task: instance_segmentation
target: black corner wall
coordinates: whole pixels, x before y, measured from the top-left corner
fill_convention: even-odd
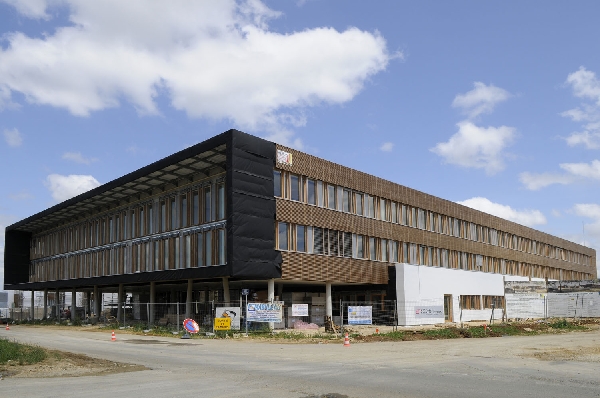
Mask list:
[[[273,170],[275,162],[276,147],[274,143],[231,129],[231,141],[227,148],[227,205],[228,211],[227,226],[228,230],[227,249],[227,258],[230,276],[234,278],[255,279],[277,278],[281,276],[281,254],[275,248],[275,236],[274,225],[276,206],[274,195]]]
[[[27,232],[6,230],[5,236],[4,257],[4,284],[7,285],[23,283],[27,283],[29,278],[30,244],[31,234]]]

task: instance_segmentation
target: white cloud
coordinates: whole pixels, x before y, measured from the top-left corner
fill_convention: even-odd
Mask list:
[[[538,190],[547,186],[555,184],[559,184],[566,185],[571,183],[575,181],[574,177],[566,174],[536,173],[523,172],[519,176],[519,180],[526,188],[530,190]]]
[[[560,167],[575,176],[586,178],[596,179],[600,179],[600,160],[594,160],[590,163],[566,163],[560,164]]]
[[[573,209],[573,212],[577,215],[591,220],[591,222],[584,224],[582,234],[575,237],[580,238],[580,242],[588,247],[594,248],[596,251],[600,250],[600,204],[587,203],[585,204],[576,204]]]
[[[66,176],[57,174],[51,174],[46,177],[45,185],[49,189],[54,200],[61,202],[88,191],[101,185],[92,175],[70,175]]]
[[[67,152],[63,154],[62,159],[74,161],[74,162],[88,165],[98,160],[97,158],[87,158],[83,156],[80,152]]]
[[[3,132],[4,138],[8,145],[12,147],[17,147],[22,145],[23,139],[22,135],[19,131],[19,130],[15,128],[11,130],[5,129]]]
[[[501,88],[494,86],[491,84],[488,86],[481,82],[474,82],[474,89],[464,94],[458,94],[454,99],[452,105],[454,107],[461,108],[463,113],[467,114],[472,119],[483,113],[491,113],[496,105],[501,102],[506,100],[511,96],[509,92]]]
[[[231,120],[239,128],[276,134],[306,122],[301,110],[324,103],[339,104],[352,100],[361,90],[369,77],[385,69],[392,56],[388,53],[385,40],[380,34],[363,31],[351,27],[341,32],[331,28],[313,28],[286,34],[270,31],[265,22],[280,15],[258,0],[186,1],[107,0],[103,2],[63,0],[69,11],[70,26],[65,26],[42,38],[33,38],[19,32],[5,36],[9,46],[0,52],[0,92],[18,92],[23,94],[28,102],[65,108],[75,115],[85,116],[95,111],[119,106],[122,99],[129,101],[143,114],[159,114],[155,100],[160,92],[169,95],[172,107],[187,113],[190,117]],[[40,7],[24,9],[25,2],[10,1],[26,16],[44,17]]]
[[[29,18],[36,19],[48,19],[49,17],[46,12],[47,4],[47,0],[0,0],[0,1],[15,7],[19,13]]]
[[[469,121],[463,121],[457,124],[459,131],[452,136],[448,142],[438,143],[431,151],[444,158],[445,162],[465,167],[482,168],[489,174],[493,174],[503,169],[504,165],[503,160],[504,156],[502,152],[514,139],[514,128],[505,126],[495,127],[479,127]]]
[[[393,150],[394,144],[391,142],[385,142],[385,143],[381,145],[379,149],[384,152],[390,152]]]
[[[538,210],[532,210],[528,209],[524,210],[516,210],[506,205],[495,203],[484,197],[475,197],[468,200],[456,202],[462,205],[490,214],[530,227],[537,225],[546,224],[546,219],[542,212]]]
[[[30,199],[34,198],[33,197],[29,192],[25,191],[22,191],[20,192],[12,194],[9,194],[9,196],[12,200],[17,201],[22,201]]]
[[[594,72],[588,71],[585,67],[581,67],[577,72],[570,73],[565,83],[571,87],[574,96],[587,101],[582,103],[579,107],[562,112],[561,116],[569,118],[575,122],[582,123],[583,131],[571,133],[566,139],[568,146],[582,145],[588,149],[600,149],[600,79],[597,78]]]

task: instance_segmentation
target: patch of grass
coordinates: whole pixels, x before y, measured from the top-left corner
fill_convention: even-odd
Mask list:
[[[570,330],[582,330],[587,329],[586,327],[572,322],[570,322],[565,319],[561,319],[549,324],[549,326],[555,329]]]
[[[510,336],[521,335],[525,333],[524,331],[512,325],[506,324],[501,324],[497,325],[493,325],[490,327],[493,332],[495,335],[506,336]]]
[[[381,336],[386,339],[395,340],[405,340],[406,338],[406,333],[402,331],[391,331],[393,332],[384,333],[380,333],[380,337]]]
[[[42,348],[9,341],[5,339],[0,339],[0,364],[6,364],[10,361],[17,363],[20,365],[37,363],[46,359],[48,355],[46,351]]]
[[[430,339],[450,339],[457,338],[461,337],[459,330],[455,328],[442,328],[440,329],[435,329],[425,330],[423,333],[424,336]]]

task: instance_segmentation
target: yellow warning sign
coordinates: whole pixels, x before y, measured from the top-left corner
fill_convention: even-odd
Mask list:
[[[214,318],[214,330],[231,330],[231,318],[227,317],[225,318]]]

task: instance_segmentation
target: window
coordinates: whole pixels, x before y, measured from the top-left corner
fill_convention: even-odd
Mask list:
[[[157,240],[155,241],[154,242],[154,270],[157,271],[160,269],[160,242],[161,241]]]
[[[299,176],[292,174],[290,176],[290,199],[296,201],[300,201],[300,180]]]
[[[371,195],[366,195],[367,197],[367,211],[368,209],[366,216],[370,218],[375,218],[375,206],[374,197],[370,196]]]
[[[323,243],[324,235],[323,230],[322,228],[314,227],[314,253],[317,254],[324,254],[324,247]]]
[[[191,266],[191,235],[186,235],[184,240],[185,248],[185,268],[190,268]]]
[[[342,233],[343,243],[342,241],[343,252],[341,253],[344,257],[351,258],[352,256],[352,234],[350,233],[344,232]]]
[[[356,235],[356,258],[364,259],[365,247],[365,241],[363,235]]]
[[[477,295],[462,295],[464,296],[460,296],[460,300],[461,308],[465,310],[480,310],[481,308],[481,296]]]
[[[396,223],[398,222],[397,217],[397,204],[394,202],[390,202],[391,217],[391,221],[392,223]]]
[[[199,196],[198,192],[195,191],[192,196],[193,204],[193,224],[195,225],[199,224],[200,220],[200,211]]]
[[[306,252],[306,244],[305,227],[301,225],[297,225],[296,228],[296,250],[299,252]]]
[[[120,220],[119,216],[116,216],[115,219],[115,241],[119,241],[120,239]]]
[[[161,225],[160,226],[160,230],[161,232],[165,232],[167,227],[167,215],[166,200],[165,202],[164,200],[160,202],[160,221]]]
[[[199,232],[196,236],[197,244],[197,266],[201,267],[202,266],[204,265],[204,234]]]
[[[317,196],[318,206],[320,207],[324,207],[324,191],[323,182],[321,181],[317,181]]]
[[[385,239],[381,239],[381,261],[387,262],[388,260],[388,241]]]
[[[185,193],[182,197],[181,202],[181,207],[180,224],[181,228],[183,228],[187,227],[188,213],[187,199],[187,195]]]
[[[483,296],[483,308],[485,309],[500,308],[504,308],[504,296]]]
[[[355,213],[362,216],[363,214],[363,195],[360,193],[355,193]]]
[[[376,243],[376,241],[374,237],[369,237],[369,259],[372,260],[377,260]]]
[[[386,200],[382,198],[380,198],[380,219],[385,221],[386,219],[387,221],[386,204]]]
[[[180,266],[180,241],[179,237],[175,237],[174,240],[174,268],[179,270]]]
[[[282,222],[278,222],[278,248],[281,250],[289,250],[288,237],[289,232],[288,231],[289,227],[287,223]]]
[[[328,204],[328,208],[330,209],[334,209],[336,208],[335,197],[335,187],[332,185],[327,185]]]
[[[399,262],[398,261],[398,242],[394,241],[390,241],[389,243],[390,249],[390,262],[395,263]]]
[[[171,226],[171,230],[173,230],[177,229],[177,223],[176,204],[176,197],[172,197],[170,200],[170,205],[171,203],[170,210]]]
[[[136,214],[135,210],[132,210],[130,216],[131,214],[131,226],[130,224],[131,231],[130,236],[131,238],[135,238],[136,236]]]
[[[223,183],[219,183],[217,187],[217,219],[221,220],[225,218],[225,186]]]
[[[217,258],[218,256],[216,263],[220,265],[225,264],[226,262],[226,238],[225,229],[221,229],[217,230]]]
[[[274,170],[274,196],[279,197],[283,196],[282,195],[281,178],[281,172],[276,170]]]
[[[153,209],[151,205],[149,205],[148,208],[148,234],[151,234],[155,232],[154,230],[154,226],[153,219],[154,219],[153,214]]]
[[[350,191],[346,189],[343,190],[342,210],[343,211],[349,213],[350,211]]]
[[[307,203],[309,204],[316,205],[316,188],[315,186],[316,184],[314,180],[308,179],[307,182]]]
[[[142,206],[139,210],[139,232],[140,236],[143,236],[147,234],[147,233],[145,230],[145,214],[144,209]]]
[[[211,188],[212,187],[208,186],[204,188],[204,221],[205,223],[213,221],[212,220],[212,203]]]
[[[212,231],[207,231],[205,234],[205,259],[204,263],[208,266],[213,264],[212,255]]]

